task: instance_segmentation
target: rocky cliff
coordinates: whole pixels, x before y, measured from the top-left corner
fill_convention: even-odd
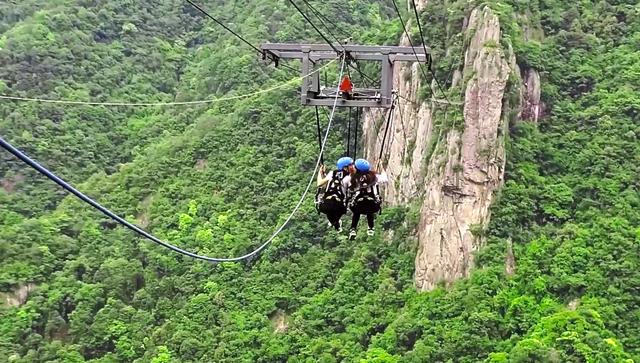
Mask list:
[[[441,282],[448,283],[468,275],[473,265],[473,254],[482,244],[481,231],[490,219],[490,205],[503,182],[505,162],[505,140],[511,115],[536,121],[540,114],[540,81],[537,71],[519,69],[513,52],[507,42],[503,42],[499,18],[489,7],[483,6],[474,9],[465,17],[461,31],[464,38],[459,68],[453,70],[451,88],[460,90],[461,96],[448,96],[450,104],[444,103],[441,94],[433,93],[439,97],[419,102],[419,94],[421,79],[418,65],[396,64],[394,86],[401,98],[393,116],[394,122],[387,148],[389,154],[381,161],[392,181],[384,192],[386,202],[394,205],[417,204],[422,214],[417,232],[418,248],[415,263],[415,284],[418,289],[429,290]],[[364,114],[363,124],[366,155],[374,159],[379,153],[383,133],[381,124],[384,118],[380,110]],[[408,45],[408,40],[404,37],[401,44]]]

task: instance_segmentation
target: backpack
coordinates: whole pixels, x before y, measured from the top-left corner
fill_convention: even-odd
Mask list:
[[[334,210],[345,209],[346,211],[347,199],[342,187],[342,182],[347,173],[341,170],[339,171],[333,171],[331,180],[327,183],[326,187],[319,187],[316,196],[316,208],[319,212],[336,211]]]

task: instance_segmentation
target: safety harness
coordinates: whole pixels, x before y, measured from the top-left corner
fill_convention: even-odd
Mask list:
[[[316,195],[315,205],[318,212],[321,212],[321,205],[325,203],[330,201],[334,203],[342,206],[346,208],[347,204],[347,199],[342,187],[342,181],[347,175],[346,171],[338,170],[332,172],[332,177],[324,188],[322,187],[318,188]]]
[[[351,192],[352,196],[348,204],[351,209],[361,209],[358,207],[362,207],[371,213],[375,213],[381,211],[382,200],[380,196],[378,185],[371,185],[366,182],[366,175],[361,175],[356,177],[356,180],[351,184],[356,187]]]

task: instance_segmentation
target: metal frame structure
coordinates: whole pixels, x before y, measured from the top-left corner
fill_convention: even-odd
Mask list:
[[[376,61],[381,62],[380,89],[354,88],[352,98],[340,98],[336,106],[345,107],[368,107],[387,108],[391,107],[392,101],[393,64],[397,61],[410,62],[427,62],[429,57],[424,48],[419,48],[400,46],[378,46],[356,45],[302,44],[266,43],[260,46],[265,55],[275,60],[282,59],[299,59],[303,62],[301,72],[303,76],[307,75],[314,71],[319,61],[333,59],[340,55],[344,54],[348,62],[360,60],[369,61]],[[334,106],[335,88],[331,87],[326,88],[321,86],[319,71],[308,77],[304,77],[301,90],[301,104],[311,106]]]

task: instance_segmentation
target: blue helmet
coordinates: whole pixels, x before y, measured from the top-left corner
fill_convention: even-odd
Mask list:
[[[347,167],[352,164],[353,164],[353,159],[349,157],[345,156],[346,157],[341,157],[337,162],[336,167],[337,165],[337,170],[341,170]]]
[[[371,167],[370,168],[370,164],[367,160],[363,159],[357,159],[355,162],[355,167],[357,171],[362,172],[369,172]]]

